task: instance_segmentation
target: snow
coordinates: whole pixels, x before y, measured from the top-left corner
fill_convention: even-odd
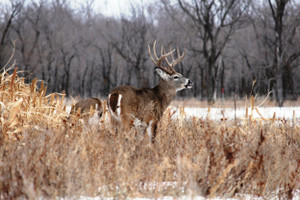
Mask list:
[[[280,119],[293,120],[295,116],[296,121],[300,121],[300,107],[267,107],[245,108],[237,108],[236,111],[232,108],[210,108],[188,107],[177,107],[169,106],[170,112],[175,116],[182,115],[182,114],[186,117],[197,117],[205,119],[210,118],[208,119],[215,120],[219,120],[224,118],[228,120],[234,120],[236,116],[239,119],[243,119],[247,118],[246,115],[247,112],[249,117],[252,113],[252,119],[264,119],[268,120],[273,118],[274,114],[276,119]],[[70,112],[71,107],[69,104],[66,108],[67,112]]]
[[[241,199],[248,200],[262,200],[266,198],[250,195],[240,195],[239,197],[235,198],[223,198],[221,197],[207,198],[200,196],[191,196],[185,195],[183,196],[177,197],[175,198],[171,196],[164,196],[159,198],[155,198],[156,199],[161,200],[174,200],[172,199],[185,200],[189,199],[198,200],[237,200]],[[82,200],[104,200],[102,199],[108,200],[112,200],[116,198],[111,197],[104,198],[102,197],[95,197],[81,196],[77,199]],[[153,200],[154,198],[139,197],[130,198],[128,197],[125,199],[136,200]],[[292,200],[300,200],[299,190],[298,192],[297,190],[293,196]],[[272,197],[271,198],[275,200],[279,200],[280,198],[276,196]],[[61,198],[61,200],[67,200],[67,198]]]
[[[247,118],[245,114],[248,114],[248,118],[252,113],[252,119],[263,119],[267,120],[269,119],[273,119],[274,113],[276,119],[281,119],[292,120],[295,118],[298,122],[300,119],[300,107],[271,107],[247,108],[237,108],[236,111],[232,108],[197,108],[187,107],[183,108],[171,107],[170,106],[171,112],[175,112],[174,115],[182,114],[188,117],[197,117],[205,119],[207,118],[213,120],[220,120],[224,118],[228,120],[234,120],[236,115],[236,118],[243,119]]]

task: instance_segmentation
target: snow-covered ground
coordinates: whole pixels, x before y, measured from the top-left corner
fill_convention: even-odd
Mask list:
[[[197,196],[189,195],[191,196],[185,195],[187,196],[183,196],[175,198],[170,196],[166,196],[158,198],[156,198],[154,199],[163,200],[171,200],[175,199],[180,200],[191,200],[189,199],[196,200],[239,200],[241,199],[246,200],[263,200],[266,198],[250,195],[240,195],[239,197],[235,198],[224,198],[220,197],[210,198],[206,198],[201,196]],[[93,197],[81,196],[77,199],[82,200],[112,200],[116,198],[110,197],[105,198],[101,197]],[[128,198],[128,197],[125,199],[136,200],[153,200],[154,198],[138,197],[132,198]],[[299,191],[296,191],[292,199],[293,200],[300,200],[300,198]],[[279,200],[280,198],[276,196],[272,197],[269,197],[274,200]],[[70,200],[67,198],[63,198],[60,200]]]
[[[179,114],[183,114],[187,117],[197,117],[205,119],[208,118],[212,120],[219,120],[225,118],[228,120],[232,120],[236,118],[243,119],[248,118],[251,114],[253,119],[272,119],[275,113],[275,119],[282,119],[291,120],[296,119],[296,121],[300,121],[300,107],[271,107],[247,108],[237,108],[236,111],[232,108],[202,108],[194,107],[196,108],[188,107],[183,108],[170,106],[168,109],[170,109],[172,113],[173,111],[175,116]],[[72,106],[68,105],[67,107],[67,111],[70,112]],[[248,117],[245,115],[248,114]]]
[[[251,109],[253,108],[237,108],[236,111],[232,108],[195,108],[187,107],[183,108],[171,107],[170,109],[175,112],[175,115],[182,113],[189,117],[199,117],[204,119],[208,118],[214,120],[219,120],[224,118],[228,120],[232,120],[236,118],[243,119],[248,118],[252,114],[252,119],[272,119],[275,113],[275,119],[281,119],[292,120],[295,118],[296,121],[300,121],[300,107],[262,107]],[[182,108],[183,110],[185,112],[182,112]],[[248,114],[248,117],[245,115]]]

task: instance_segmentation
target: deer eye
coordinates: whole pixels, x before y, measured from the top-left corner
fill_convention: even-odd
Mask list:
[[[174,76],[173,78],[174,80],[178,80],[179,78],[179,76]]]

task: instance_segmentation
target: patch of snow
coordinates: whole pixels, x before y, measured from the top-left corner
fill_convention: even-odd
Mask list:
[[[234,120],[235,118],[244,119],[246,118],[246,113],[248,114],[248,118],[251,114],[253,119],[272,119],[275,112],[275,118],[278,119],[286,119],[293,120],[294,116],[297,121],[299,121],[300,119],[300,107],[262,107],[255,109],[247,108],[240,108],[236,109],[236,111],[232,108],[193,108],[189,107],[181,108],[171,107],[170,106],[171,112],[175,112],[174,116],[178,116],[178,115],[183,112],[179,109],[183,109],[184,113],[187,117],[197,117],[205,119],[208,118],[212,120],[219,120],[224,118],[228,120]]]
[[[238,200],[242,199],[247,200],[262,200],[266,198],[250,195],[248,195],[244,194],[246,195],[241,195],[235,198],[216,197],[212,198],[207,198],[200,196],[190,196],[186,195],[174,198],[175,197],[169,196],[165,196],[157,198],[154,199],[163,200],[171,200],[175,199],[180,200],[185,200],[189,199],[198,200]],[[101,197],[95,197],[81,196],[77,199],[82,200],[111,200],[116,199],[113,197],[109,197],[105,198]],[[139,197],[131,198],[127,197],[126,199],[133,200],[152,200],[155,198]],[[299,192],[295,192],[297,193],[293,196],[292,200],[300,200]],[[270,198],[272,199],[277,200],[281,199],[279,197],[275,196],[273,197]],[[60,200],[68,200],[68,198],[60,198]],[[75,198],[71,198],[69,199],[73,199]]]

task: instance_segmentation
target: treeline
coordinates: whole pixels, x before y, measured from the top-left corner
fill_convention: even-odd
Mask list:
[[[184,48],[188,49],[188,54],[184,61],[177,66],[176,70],[193,80],[193,90],[181,92],[182,96],[192,96],[210,101],[223,96],[230,97],[236,94],[241,97],[252,94],[265,95],[272,90],[271,96],[281,107],[285,99],[296,99],[300,93],[300,50],[299,46],[300,42],[300,3],[290,0],[267,0],[262,2],[253,0],[215,0],[203,1],[199,0],[191,1],[178,0],[174,1],[163,0],[140,6],[131,5],[131,13],[125,14],[120,18],[108,17],[101,14],[101,10],[93,10],[92,0],[82,4],[81,8],[73,8],[70,0],[44,0],[29,2],[22,0],[11,0],[9,4],[0,4],[0,66],[3,67],[10,58],[14,42],[16,47],[14,58],[17,62],[17,66],[22,70],[28,82],[35,77],[46,82],[48,93],[64,91],[68,96],[106,96],[116,85],[127,84],[142,87],[153,87],[159,79],[154,73],[154,66],[150,59],[147,46],[155,41],[160,45]]]

